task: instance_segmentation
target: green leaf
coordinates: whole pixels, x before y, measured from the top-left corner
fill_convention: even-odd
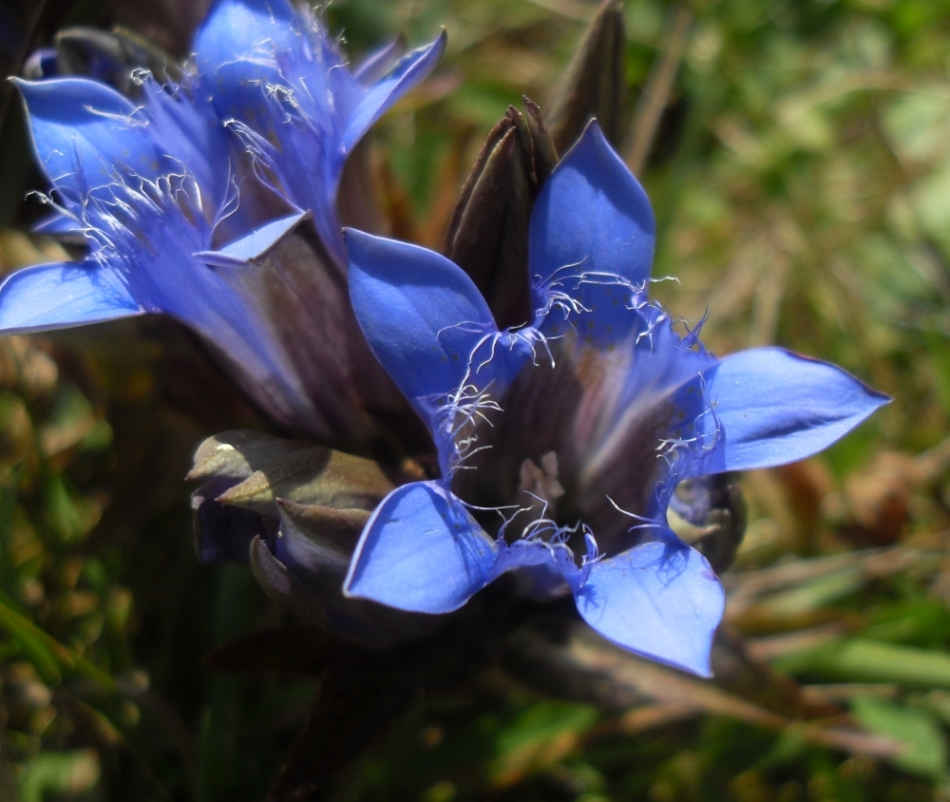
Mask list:
[[[927,162],[947,153],[946,129],[950,121],[950,98],[944,93],[912,92],[899,95],[883,112],[882,122],[885,133],[900,158],[908,161]]]
[[[20,781],[20,791],[22,802],[42,802],[47,793],[66,794],[72,796],[90,791],[95,788],[99,781],[101,771],[97,753],[92,748],[67,752],[46,752],[36,755],[28,765]]]
[[[932,715],[926,710],[898,705],[872,697],[858,697],[853,701],[852,712],[858,722],[871,731],[891,738],[906,745],[905,751],[891,760],[895,766],[909,773],[940,780],[946,773],[946,743],[940,728]]]
[[[932,688],[950,688],[950,655],[934,651],[860,639],[853,639],[797,654],[786,655],[775,661],[775,667],[795,675],[819,676],[854,682],[871,682],[894,683],[909,687]]]
[[[498,754],[489,771],[495,784],[503,786],[519,782],[523,777],[542,770],[556,763],[577,747],[579,737],[595,723],[598,717],[597,709],[589,706],[557,701],[546,701],[533,706],[525,711],[499,733],[496,740]]]

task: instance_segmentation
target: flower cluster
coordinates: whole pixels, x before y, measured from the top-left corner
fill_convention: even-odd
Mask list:
[[[219,353],[248,393],[274,418],[302,432],[349,444],[373,437],[362,405],[387,407],[394,393],[365,348],[346,301],[345,266],[335,204],[344,163],[357,143],[382,113],[432,69],[444,46],[444,39],[399,58],[398,47],[389,47],[352,73],[317,19],[282,0],[218,0],[195,37],[193,58],[179,84],[160,83],[143,69],[132,75],[138,91],[133,101],[101,81],[81,76],[16,82],[26,102],[34,151],[53,188],[47,200],[56,208],[43,230],[82,235],[90,251],[82,262],[43,265],[13,274],[0,288],[0,332],[27,333],[152,313],[171,315],[195,330]],[[318,236],[308,234],[306,219],[311,217]]]
[[[328,626],[380,642],[415,615],[403,631],[418,635],[436,615],[456,610],[487,585],[505,576],[512,592],[542,600],[572,593],[580,616],[604,637],[635,653],[707,676],[711,641],[723,613],[724,592],[707,559],[673,533],[666,516],[680,482],[702,485],[725,472],[779,465],[813,455],[852,429],[888,400],[835,366],[770,347],[717,358],[649,296],[655,220],[647,196],[593,122],[558,164],[550,139],[522,160],[518,214],[528,227],[528,275],[503,277],[523,295],[483,287],[450,259],[420,247],[348,229],[344,240],[336,210],[345,163],[364,134],[394,102],[434,68],[445,38],[400,57],[398,43],[351,71],[318,19],[283,0],[217,0],[194,39],[194,54],[175,82],[136,70],[127,95],[92,77],[54,77],[17,82],[27,106],[34,149],[52,187],[46,231],[82,237],[89,249],[83,262],[42,265],[13,274],[0,287],[0,332],[32,332],[150,313],[169,314],[194,329],[222,359],[251,398],[277,422],[320,441],[317,447],[231,433],[202,445],[192,477],[207,481],[195,495],[202,559],[247,558],[267,591],[301,609],[314,601]],[[365,458],[378,436],[405,443],[411,409],[424,421],[435,447],[428,473],[410,458],[397,468]],[[523,130],[513,115],[499,133],[498,158],[482,165],[492,175],[523,142],[545,132],[536,106]],[[503,326],[527,308],[527,319],[500,329],[487,296],[504,310]],[[678,501],[686,517],[703,517],[697,502]],[[330,450],[343,445],[361,451],[361,457]],[[496,274],[490,267],[479,274],[484,285]],[[257,481],[260,464],[272,474]]]

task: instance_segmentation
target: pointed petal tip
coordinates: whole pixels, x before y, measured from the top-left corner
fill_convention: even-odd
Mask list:
[[[591,118],[586,125],[578,141],[578,144],[585,141],[590,137],[596,138],[597,141],[609,148],[610,146],[603,133],[602,128],[597,118]]]
[[[410,243],[404,243],[400,241],[373,234],[351,227],[345,227],[341,229],[345,246],[349,249],[351,243],[354,247],[366,250],[374,246],[385,248],[388,243],[394,243],[402,245],[410,245]]]
[[[375,239],[385,239],[351,227],[343,227],[342,232],[344,243],[348,245],[351,241],[359,245],[363,243],[369,242]]]
[[[638,188],[641,184],[626,167],[621,158],[607,139],[599,122],[596,118],[592,118],[586,125],[577,141],[566,151],[563,160],[567,160],[571,155],[576,153],[575,158],[580,158],[584,154],[590,154],[587,158],[597,158],[615,161],[633,180]]]
[[[424,57],[431,60],[431,66],[434,67],[435,63],[440,60],[447,45],[447,40],[448,36],[446,28],[443,25],[439,30],[439,34],[429,44],[420,46],[409,52],[401,58],[404,59],[414,54],[420,57]]]
[[[704,373],[705,390],[716,414],[696,423],[708,427],[702,434],[716,438],[716,444],[704,457],[686,468],[683,477],[740,470],[775,467],[811,457],[841,439],[892,400],[848,372],[830,363],[776,347],[752,349],[729,355]]]
[[[565,264],[583,264],[585,270],[615,275],[639,286],[650,278],[655,242],[655,217],[647,193],[607,141],[598,123],[591,120],[580,139],[564,155],[542,187],[531,219],[529,253],[530,275],[539,277],[542,285]],[[536,309],[544,306],[543,293],[535,292],[533,300]],[[577,226],[576,220],[595,220],[597,226]]]
[[[0,335],[27,334],[73,327],[143,314],[147,311],[130,293],[120,277],[107,268],[98,265],[64,262],[27,267],[9,274],[0,285]]]
[[[593,565],[586,583],[574,592],[578,610],[587,623],[602,636],[621,647],[649,659],[704,677],[711,677],[710,656],[713,638],[725,610],[725,593],[707,560],[695,550],[686,546],[669,530],[664,540],[645,543]]]

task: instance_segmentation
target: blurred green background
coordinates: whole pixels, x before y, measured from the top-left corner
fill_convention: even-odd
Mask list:
[[[654,291],[671,312],[695,324],[708,310],[703,339],[717,354],[772,343],[837,362],[896,401],[820,458],[743,478],[751,522],[736,565],[723,579],[731,594],[714,683],[647,665],[600,666],[625,695],[612,709],[542,693],[515,673],[494,669],[420,694],[379,745],[336,780],[327,798],[346,800],[648,800],[652,802],[839,802],[950,799],[950,558],[950,4],[937,0],[744,0],[674,4],[652,0],[625,0],[627,86],[623,154],[649,191],[659,223],[655,276],[672,276]],[[204,657],[235,637],[276,627],[280,618],[243,566],[199,566],[194,556],[185,472],[196,443],[218,429],[260,423],[176,324],[151,319],[0,342],[0,798],[12,802],[128,800],[264,800],[320,683],[300,674],[230,674],[211,669]],[[373,156],[379,191],[396,235],[438,247],[462,183],[489,128],[525,93],[545,107],[598,4],[581,0],[335,0],[326,17],[356,57],[402,30],[416,44],[447,28],[449,51],[434,75],[376,126]],[[62,257],[59,245],[27,233],[37,209],[23,195],[43,185],[30,163],[16,98],[5,88],[0,136],[0,267],[5,270]],[[62,25],[127,21],[132,4],[79,2],[3,8],[5,70]]]

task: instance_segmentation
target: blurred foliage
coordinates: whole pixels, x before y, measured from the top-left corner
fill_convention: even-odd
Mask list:
[[[549,675],[546,694],[525,679],[532,664],[524,639],[484,670],[407,695],[391,729],[370,754],[338,776],[327,798],[343,800],[648,800],[652,802],[821,802],[950,799],[947,735],[950,724],[950,425],[950,5],[933,0],[697,0],[676,6],[657,0],[627,0],[625,155],[648,189],[659,221],[657,264],[657,296],[693,325],[709,310],[704,339],[718,353],[771,342],[840,363],[897,401],[821,458],[744,478],[751,523],[735,569],[723,578],[731,596],[711,684],[621,657],[577,634],[566,639],[560,658],[593,673],[582,693]],[[212,670],[203,658],[235,637],[276,627],[279,618],[242,566],[201,567],[193,556],[184,476],[193,447],[208,434],[257,420],[187,335],[168,321],[137,321],[41,337],[0,339],[0,798],[8,800],[264,800],[302,725],[319,683],[310,672],[242,675]],[[415,43],[446,27],[450,46],[440,70],[376,127],[373,163],[393,234],[432,246],[441,244],[459,188],[488,130],[525,94],[546,107],[596,5],[579,0],[336,0],[327,15],[354,55],[365,53],[401,29]],[[23,202],[30,156],[8,88],[3,90],[1,211],[18,225],[0,232],[2,270],[60,257],[57,245],[23,234],[36,211]],[[36,16],[0,7],[4,64],[10,66],[64,23],[108,24],[103,3],[34,5]]]

